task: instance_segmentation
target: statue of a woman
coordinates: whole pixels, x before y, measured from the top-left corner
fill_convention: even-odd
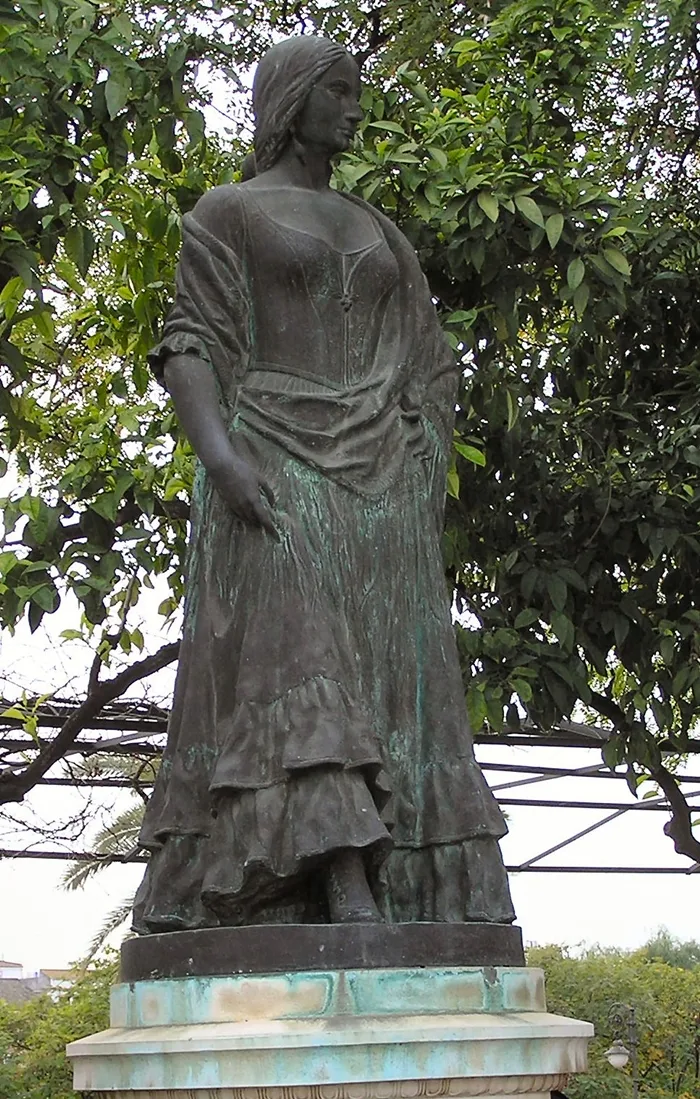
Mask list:
[[[256,174],[244,183],[214,188],[185,219],[175,303],[153,358],[199,460],[193,498],[185,626],[166,753],[140,838],[152,856],[135,907],[135,927],[142,932],[270,922],[445,921],[511,922],[514,917],[498,841],[507,829],[474,758],[440,552],[447,458],[450,451],[458,370],[439,326],[414,250],[393,224],[368,204],[330,188],[331,160],[349,146],[361,116],[358,66],[340,45],[308,35],[281,42],[262,57],[254,82]]]

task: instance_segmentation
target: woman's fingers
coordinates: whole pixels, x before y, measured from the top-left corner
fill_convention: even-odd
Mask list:
[[[279,543],[280,537],[272,517],[265,504],[261,501],[256,501],[253,505],[252,509],[255,517],[255,521],[267,531]]]
[[[275,504],[275,497],[272,489],[268,482],[264,478],[260,477],[259,480],[259,486],[260,490],[265,496],[271,508],[274,508]]]

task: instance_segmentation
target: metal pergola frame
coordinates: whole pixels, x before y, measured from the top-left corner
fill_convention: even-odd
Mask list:
[[[612,771],[603,763],[572,768],[481,760],[480,764],[485,774],[522,776],[490,785],[501,807],[514,807],[605,811],[605,816],[517,865],[508,866],[509,873],[574,874],[694,874],[700,871],[700,863],[683,866],[542,865],[543,860],[630,812],[669,812],[668,800],[662,795],[635,800],[588,800],[531,796],[530,789],[538,784],[566,778],[586,778],[624,780],[624,774]],[[98,718],[92,720],[66,755],[87,760],[96,753],[135,757],[147,762],[160,755],[167,726],[168,711],[153,704],[119,701],[105,708]],[[500,734],[478,734],[475,739],[477,746],[508,746],[520,748],[600,748],[609,735],[607,729],[566,721],[547,733],[536,727],[509,729]],[[33,738],[24,732],[20,718],[4,717],[0,719],[0,772],[25,766],[24,753],[50,743],[50,737]],[[0,849],[0,858],[80,861],[98,859],[115,863],[147,862],[147,855],[134,851],[123,857],[107,857],[89,851],[44,849]],[[45,775],[37,785],[47,787],[125,788],[145,792],[153,782],[110,777]],[[37,726],[41,730],[60,728],[78,705],[71,700],[53,700],[36,707]],[[700,794],[700,775],[677,775],[691,808]],[[700,739],[690,744],[688,754],[700,753]],[[0,712],[17,704],[0,702]],[[523,791],[521,796],[511,796],[514,790]],[[668,745],[668,754],[678,754]]]

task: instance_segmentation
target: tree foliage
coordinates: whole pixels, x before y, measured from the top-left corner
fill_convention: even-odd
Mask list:
[[[639,1099],[698,1099],[700,1093],[700,969],[686,970],[664,962],[646,958],[641,951],[633,954],[609,950],[594,950],[577,959],[557,945],[528,950],[528,964],[544,968],[548,1011],[594,1022],[596,1035],[590,1047],[588,1074],[573,1077],[566,1089],[570,1099],[628,1099],[632,1094],[631,1067],[616,1071],[607,1061],[605,1053],[615,1038],[628,1042],[628,1034],[616,1032],[610,1021],[610,1008],[617,1002],[635,1007],[639,1040]]]
[[[337,184],[383,207],[415,244],[465,374],[451,472],[445,561],[464,617],[459,635],[471,722],[498,730],[526,719],[546,729],[577,708],[610,728],[605,760],[626,765],[631,789],[650,773],[674,801],[670,831],[679,851],[700,856],[687,809],[658,745],[684,753],[700,712],[700,611],[697,471],[700,464],[698,376],[700,53],[695,5],[686,0],[480,0],[469,6],[433,0],[409,4],[231,3],[218,10],[196,0],[175,4],[1,1],[0,130],[5,150],[1,213],[0,278],[3,437],[20,484],[4,502],[5,541],[0,557],[0,616],[10,629],[26,615],[32,627],[60,606],[80,606],[67,637],[87,636],[96,650],[92,689],[107,662],[143,645],[128,616],[155,575],[167,576],[166,619],[180,602],[191,460],[168,405],[148,377],[144,360],[170,296],[181,216],[212,183],[233,179],[251,138],[234,99],[242,74],[277,34],[318,31],[344,41],[364,65],[366,118],[356,146],[337,166]],[[238,122],[224,142],[207,121],[203,75],[219,79]],[[0,798],[19,798],[30,787],[21,779],[0,777]]]
[[[109,1024],[109,990],[116,977],[116,962],[103,961],[88,970],[70,987],[52,994],[42,994],[21,1005],[12,1005],[0,1000],[0,1093],[4,1099],[73,1099],[72,1070],[65,1054],[65,1044],[107,1028]]]
[[[684,969],[693,969],[700,968],[700,943],[694,940],[681,941],[669,933],[667,928],[661,927],[641,950],[641,956],[653,961],[661,961],[673,966]]]

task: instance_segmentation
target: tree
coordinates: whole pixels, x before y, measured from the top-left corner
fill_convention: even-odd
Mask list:
[[[116,963],[112,960],[104,960],[83,973],[71,987],[52,994],[43,994],[21,1005],[12,1005],[0,1000],[0,1093],[4,1099],[73,1099],[72,1070],[65,1054],[65,1045],[70,1042],[107,1028],[109,1024],[109,990],[116,977]]]
[[[682,942],[670,934],[667,928],[661,927],[651,939],[641,948],[640,956],[645,957],[652,961],[661,961],[673,966],[684,969],[695,969],[700,966],[700,943],[694,940]]]
[[[164,400],[149,380],[143,359],[167,304],[182,214],[210,184],[235,177],[251,134],[240,126],[224,147],[203,121],[196,67],[205,61],[235,92],[237,77],[278,33],[320,31],[349,44],[368,78],[362,139],[337,167],[338,184],[382,206],[414,242],[465,373],[449,487],[446,563],[464,621],[459,633],[471,722],[497,731],[526,719],[545,729],[577,708],[609,729],[605,761],[626,766],[631,790],[649,773],[668,795],[673,813],[668,829],[679,852],[700,858],[689,810],[659,747],[687,752],[700,709],[697,493],[699,226],[700,48],[694,5],[687,0],[617,3],[596,0],[481,0],[468,7],[437,0],[366,5],[232,3],[215,15],[197,2],[148,8],[74,0],[58,8],[21,0],[0,6],[6,50],[2,123],[14,159],[3,194],[4,432],[21,485],[6,502],[1,615],[8,627],[27,615],[33,627],[73,595],[81,607],[74,629],[96,648],[86,712],[175,655],[175,646],[126,667],[121,679],[100,681],[101,670],[143,643],[128,617],[154,575],[167,577],[170,591],[160,610],[170,616],[180,600],[191,458]],[[74,740],[85,712],[25,767],[0,776],[0,800],[19,800]],[[18,65],[32,62],[32,94],[13,80]],[[51,139],[44,152],[36,137],[45,130]]]
[[[571,1099],[627,1099],[632,1094],[628,1068],[622,1072],[611,1067],[604,1056],[615,1037],[627,1041],[627,1036],[614,1033],[608,1016],[614,1002],[635,1006],[639,1033],[639,1074],[641,1099],[696,1099],[700,1094],[700,970],[691,971],[622,951],[593,949],[577,959],[559,945],[528,950],[528,964],[545,969],[548,1011],[593,1021],[596,1033],[589,1050],[589,1073],[573,1078],[566,1090]]]

